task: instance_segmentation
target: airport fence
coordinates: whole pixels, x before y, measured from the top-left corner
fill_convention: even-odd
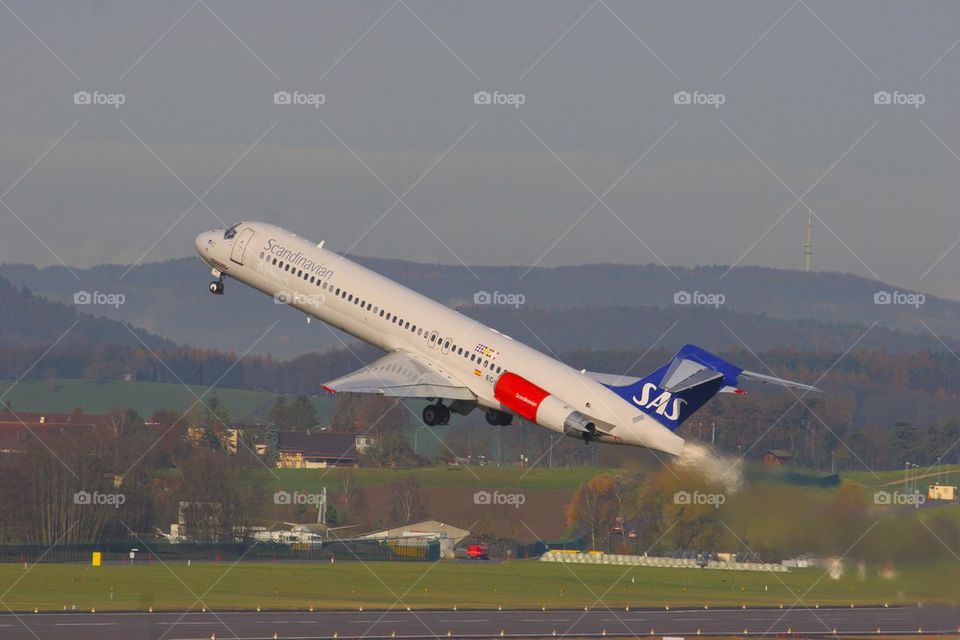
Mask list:
[[[90,563],[94,552],[100,552],[102,561],[106,563],[128,562],[137,563],[158,561],[169,562],[221,562],[256,561],[263,562],[310,561],[314,562],[369,561],[427,562],[440,560],[440,541],[423,541],[407,539],[355,540],[328,540],[317,543],[290,544],[250,541],[232,543],[125,540],[83,544],[64,544],[52,546],[25,544],[12,544],[0,545],[0,563]]]

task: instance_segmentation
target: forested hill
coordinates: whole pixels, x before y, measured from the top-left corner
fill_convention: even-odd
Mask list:
[[[697,341],[743,367],[819,385],[828,392],[805,399],[817,412],[811,415],[790,392],[767,393],[761,388],[745,397],[723,398],[710,405],[690,429],[715,421],[726,426],[720,440],[730,448],[759,436],[770,423],[780,424],[768,446],[800,448],[805,463],[820,464],[829,459],[826,435],[857,443],[858,455],[872,456],[870,465],[887,465],[909,450],[913,459],[921,459],[923,442],[943,443],[959,434],[956,409],[960,400],[960,361],[932,336],[909,334],[878,326],[808,320],[779,320],[761,314],[692,307],[519,308],[479,304],[465,310],[476,318],[487,321],[543,351],[551,351],[576,368],[641,375],[663,364],[682,341]],[[167,300],[198,328],[192,335],[199,341],[213,329],[233,338],[235,350],[178,346],[168,340],[135,330],[157,355],[147,352],[133,334],[117,321],[77,312],[94,306],[50,302],[0,280],[0,378],[82,378],[101,382],[130,376],[143,380],[318,395],[323,383],[360,367],[380,355],[375,349],[356,345],[281,361],[268,356],[237,357],[251,319],[239,312],[221,313],[212,328],[197,323],[196,315],[180,301]],[[260,334],[284,314],[299,328],[303,318],[265,300]],[[204,292],[201,306],[214,308],[231,297],[211,298]],[[895,425],[901,436],[893,447],[889,438]],[[956,340],[945,338],[945,346],[960,352]],[[314,336],[330,332],[313,323]],[[829,431],[812,415],[823,416]],[[243,288],[234,286],[231,290],[242,296]]]
[[[527,329],[533,330],[550,349],[561,351],[588,345],[600,349],[647,347],[678,319],[679,323],[663,338],[669,346],[689,341],[716,349],[743,341],[752,348],[785,347],[843,350],[876,321],[878,325],[865,339],[865,345],[891,351],[944,349],[931,330],[951,346],[960,341],[960,302],[926,296],[921,305],[873,303],[877,293],[910,295],[887,284],[847,274],[793,271],[751,267],[713,267],[667,269],[650,265],[593,265],[546,268],[498,267],[459,267],[357,257],[369,267],[444,303],[460,307],[470,315],[541,347]],[[125,266],[107,265],[78,271],[79,282],[61,267],[1,266],[0,275],[40,295],[70,305],[77,289],[124,294],[126,303],[117,307],[98,305],[83,310],[136,325],[177,342],[205,348],[242,351],[257,343],[252,352],[286,358],[340,344],[339,339],[349,340],[316,323],[307,326],[301,313],[275,306],[270,298],[228,280],[226,296],[213,298],[205,290],[210,275],[198,259],[186,258],[142,265],[123,277]],[[674,296],[684,293],[723,296],[721,306],[674,304]],[[473,303],[482,293],[501,294],[500,300],[523,301],[519,306]],[[279,320],[278,324],[263,337],[265,330]]]
[[[72,303],[74,293],[70,294],[71,302],[52,302],[10,282],[0,276],[0,347],[47,348],[56,343],[66,346],[77,345],[103,345],[140,346],[141,340],[152,349],[170,349],[176,346],[173,341],[153,335],[136,327],[125,328],[119,321],[79,312],[91,307]]]

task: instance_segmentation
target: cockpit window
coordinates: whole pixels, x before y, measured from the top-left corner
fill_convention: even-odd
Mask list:
[[[223,236],[226,241],[235,237],[237,230],[241,223],[237,223],[232,226],[225,231]]]

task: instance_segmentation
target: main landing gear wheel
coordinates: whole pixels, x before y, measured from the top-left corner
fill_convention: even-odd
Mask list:
[[[224,284],[222,280],[215,280],[210,283],[208,287],[211,294],[218,295],[222,295],[224,291]]]
[[[509,426],[512,422],[513,417],[511,414],[497,410],[489,409],[485,413],[486,422],[493,426]]]
[[[449,423],[450,415],[449,408],[437,402],[437,404],[428,404],[423,410],[422,414],[423,422],[428,426],[432,426],[445,425]]]

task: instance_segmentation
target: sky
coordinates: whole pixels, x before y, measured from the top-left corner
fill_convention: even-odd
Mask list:
[[[378,1],[261,3],[222,1],[40,3],[0,1],[0,72],[5,89],[0,108],[0,261],[79,266],[156,261],[193,254],[193,239],[200,231],[247,219],[271,221],[342,252],[450,264],[558,265],[606,262],[679,265],[735,264],[801,269],[808,209],[813,215],[813,267],[877,278],[901,287],[960,299],[959,132],[960,5],[948,2],[626,2],[614,0],[495,2]]]

